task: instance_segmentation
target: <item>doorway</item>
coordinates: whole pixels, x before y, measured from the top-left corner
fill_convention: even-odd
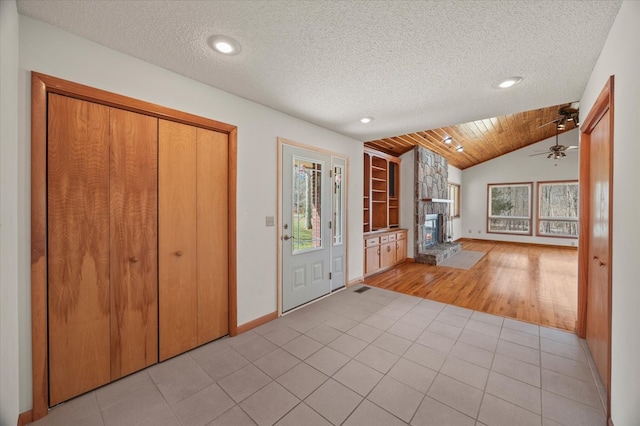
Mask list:
[[[346,159],[323,151],[279,140],[280,164],[279,240],[280,268],[280,293],[279,302],[280,312],[284,313],[346,286],[346,188],[347,180]]]

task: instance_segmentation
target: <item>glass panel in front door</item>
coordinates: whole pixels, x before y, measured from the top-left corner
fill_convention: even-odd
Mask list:
[[[342,182],[343,180],[343,170],[341,166],[334,166],[333,183],[333,213],[334,217],[333,224],[333,244],[336,245],[343,243],[343,208],[342,204],[343,198]]]
[[[322,177],[323,167],[322,163],[293,156],[293,193],[292,214],[293,224],[292,228],[293,234],[292,254],[297,254],[321,248],[323,245],[321,228],[322,184]]]

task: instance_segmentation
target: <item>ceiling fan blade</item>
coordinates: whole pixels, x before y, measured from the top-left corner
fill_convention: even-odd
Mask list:
[[[535,128],[536,129],[538,129],[544,127],[553,123],[556,123],[562,119],[560,118],[550,121]]]
[[[551,153],[549,151],[545,151],[546,152],[534,153],[536,154],[531,154],[528,156],[535,156],[549,154]]]
[[[570,150],[579,149],[579,146],[567,146],[565,150]]]

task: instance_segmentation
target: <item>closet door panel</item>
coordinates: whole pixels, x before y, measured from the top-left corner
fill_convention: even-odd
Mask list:
[[[199,345],[228,334],[228,168],[228,138],[226,134],[197,128],[197,262],[198,304],[198,341]]]
[[[110,378],[109,297],[109,108],[103,106],[50,93],[48,103],[48,117],[47,156],[48,261],[49,403],[54,405],[108,382]]]
[[[159,210],[158,214],[159,226],[159,299],[160,361],[164,360],[195,347],[197,342],[196,219],[196,128],[159,119]]]
[[[110,120],[110,235],[111,329],[111,379],[114,380],[156,363],[158,359],[157,282],[157,118],[117,109],[112,109]]]

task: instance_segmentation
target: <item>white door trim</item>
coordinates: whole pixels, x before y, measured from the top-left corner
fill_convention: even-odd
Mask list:
[[[349,195],[348,184],[350,181],[350,176],[349,157],[344,154],[309,145],[278,137],[277,140],[277,235],[277,279],[276,283],[277,291],[277,306],[278,316],[282,316],[282,284],[283,280],[282,261],[282,254],[283,238],[282,229],[283,225],[282,198],[283,197],[282,190],[282,158],[284,145],[305,149],[319,153],[343,159],[345,162],[345,173],[347,181],[345,188],[345,205],[347,206],[344,220],[345,226],[345,287],[348,282],[348,253],[349,229],[348,225],[349,211]]]

